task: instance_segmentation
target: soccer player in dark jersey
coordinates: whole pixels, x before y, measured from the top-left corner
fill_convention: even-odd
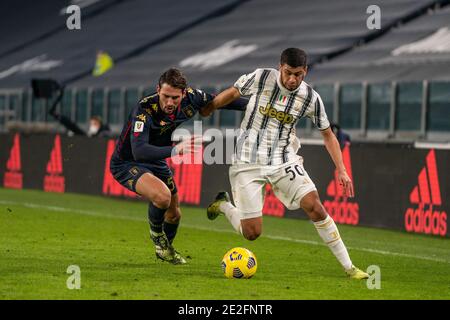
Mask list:
[[[136,107],[132,110],[117,142],[115,150],[110,163],[110,169],[115,179],[125,187],[140,195],[149,202],[148,215],[150,226],[150,234],[155,246],[157,257],[174,264],[185,264],[186,260],[173,248],[172,243],[176,235],[181,215],[176,185],[173,180],[172,173],[165,160],[175,154],[183,154],[191,151],[191,140],[181,142],[174,146],[171,137],[174,130],[184,122],[192,118],[198,111],[202,116],[203,110],[214,97],[213,95],[188,87],[186,79],[178,69],[172,68],[161,74],[156,93],[142,98]],[[247,102],[238,102],[233,105],[238,108],[244,108]]]

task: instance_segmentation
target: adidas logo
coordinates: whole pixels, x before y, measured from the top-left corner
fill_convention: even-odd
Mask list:
[[[334,200],[325,200],[323,204],[326,210],[336,223],[357,225],[359,221],[359,204],[355,202],[350,202],[347,196],[344,195],[344,190],[339,182],[337,169],[334,173],[334,179],[329,184],[326,191],[327,196],[332,197]],[[347,144],[342,151],[342,154],[344,165],[351,180],[353,181],[351,160],[350,153],[350,148]]]
[[[56,134],[54,141],[54,145],[52,149],[50,154],[50,158],[47,164],[46,170],[47,174],[44,178],[44,191],[49,192],[55,192],[64,193],[65,189],[65,179],[63,175],[62,177],[63,172],[62,159],[61,147],[61,143],[60,136]]]
[[[436,210],[435,206],[440,207],[442,203],[435,153],[433,148],[428,154],[426,158],[426,165],[420,172],[418,176],[418,185],[414,187],[410,194],[410,200],[411,204],[418,205],[418,208],[408,208],[405,213],[405,229],[409,232],[421,233],[445,236],[447,231],[447,214],[443,211]]]
[[[10,155],[7,164],[6,168],[7,170],[4,175],[4,179],[3,184],[5,188],[22,189],[23,185],[23,177],[21,172],[21,165],[20,142],[20,136],[16,133],[13,141],[13,145],[10,151]]]
[[[104,195],[120,196],[124,196],[132,198],[136,198],[137,194],[129,190],[116,181],[110,171],[110,160],[114,152],[115,146],[115,141],[112,139],[108,140],[106,154],[104,171],[103,186],[102,191]]]

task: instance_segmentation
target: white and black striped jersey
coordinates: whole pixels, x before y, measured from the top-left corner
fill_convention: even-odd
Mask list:
[[[318,93],[311,88],[304,80],[295,91],[289,91],[282,85],[279,71],[275,69],[257,69],[253,72],[242,76],[234,84],[242,96],[251,96],[242,121],[235,149],[234,163],[251,163],[269,165],[278,165],[298,158],[296,154],[300,144],[296,136],[295,127],[298,120],[303,117],[309,117],[319,130],[326,130],[330,125],[323,103]]]

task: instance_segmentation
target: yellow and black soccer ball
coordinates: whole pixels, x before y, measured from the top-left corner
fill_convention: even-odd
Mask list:
[[[257,267],[257,260],[255,255],[249,250],[245,248],[240,247],[236,247],[228,251],[224,256],[222,260],[222,270],[224,274],[227,278],[246,279],[250,278],[256,273]]]

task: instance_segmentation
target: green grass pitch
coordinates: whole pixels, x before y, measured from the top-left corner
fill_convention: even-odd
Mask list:
[[[214,221],[207,220],[204,209],[183,207],[182,223],[174,245],[181,253],[190,258],[187,265],[176,266],[157,260],[149,238],[146,203],[141,202],[72,194],[50,194],[38,191],[20,191],[0,189],[0,299],[450,299],[450,240],[371,228],[340,226],[340,231],[355,265],[365,270],[369,265],[378,265],[381,271],[381,289],[368,290],[366,281],[349,280],[328,248],[324,245],[309,221],[264,217],[263,236],[254,242],[247,241],[235,233],[223,216]],[[226,279],[222,274],[220,264],[223,255],[229,248],[243,246],[253,251],[258,259],[258,271],[253,278],[246,280]],[[66,272],[69,265],[78,265],[81,270],[81,290],[69,290],[65,284],[69,276]]]

